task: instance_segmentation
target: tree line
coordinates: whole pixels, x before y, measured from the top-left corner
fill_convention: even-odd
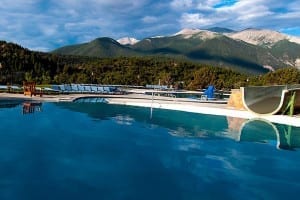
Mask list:
[[[216,67],[194,62],[165,57],[153,57],[155,56],[142,57],[95,58],[79,56],[68,56],[31,51],[13,43],[8,43],[4,41],[0,41],[0,84],[22,84],[23,81],[34,81],[40,84],[82,83],[112,84],[131,85],[135,85],[158,84],[171,85],[176,88],[195,89],[204,88],[211,84],[220,89],[227,89],[238,88],[242,86],[255,85],[294,84],[300,84],[300,72],[295,68],[286,68],[260,75],[249,75],[241,73],[225,67]]]

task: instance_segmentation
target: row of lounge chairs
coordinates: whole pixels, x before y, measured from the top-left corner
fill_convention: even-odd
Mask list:
[[[0,85],[0,92],[18,92],[23,91],[23,88],[15,85],[9,86],[11,85]]]
[[[82,97],[84,98],[79,98],[73,101],[76,103],[105,103],[109,102],[104,98],[94,97]]]
[[[150,89],[163,90],[167,90],[168,88],[168,86],[166,85],[148,85],[148,83],[145,87],[147,88],[145,89]]]
[[[35,88],[37,92],[50,93],[66,93],[64,94],[73,93],[88,93],[109,94],[121,94],[123,93],[118,87],[114,86],[101,85],[91,84],[61,84],[59,85],[51,85],[51,87],[46,87],[40,88],[42,87],[37,87]],[[0,92],[23,92],[23,87],[15,86],[0,85]]]
[[[55,91],[62,93],[91,93],[108,94],[120,94],[121,92],[117,87],[113,86],[107,86],[91,84],[62,84],[60,85],[52,85],[52,89]]]

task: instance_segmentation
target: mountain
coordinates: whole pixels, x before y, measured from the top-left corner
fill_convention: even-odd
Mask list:
[[[205,88],[208,84],[212,84],[219,88],[238,88],[243,85],[290,84],[299,84],[300,78],[300,71],[295,68],[286,68],[278,70],[273,73],[268,73],[264,75],[254,76],[247,74],[242,74],[233,70],[228,69],[227,63],[234,63],[231,67],[235,67],[240,70],[255,73],[263,73],[269,71],[253,62],[245,61],[250,56],[254,57],[265,52],[242,57],[246,54],[241,54],[239,41],[232,43],[232,39],[224,36],[220,35],[212,39],[204,40],[199,42],[199,36],[189,40],[191,44],[185,45],[186,49],[182,48],[182,44],[186,44],[185,38],[181,35],[159,38],[148,38],[136,44],[135,48],[140,48],[140,54],[145,54],[154,50],[158,52],[153,52],[152,56],[142,56],[111,58],[101,58],[85,56],[60,55],[56,54],[31,51],[16,44],[0,41],[0,85],[17,84],[21,85],[25,81],[34,81],[39,84],[84,83],[135,85],[141,85],[154,84],[160,81],[163,84],[174,85],[179,87],[188,89]],[[103,38],[90,42],[94,43],[106,41],[109,44],[105,47],[114,48],[120,46],[115,41],[108,38]],[[283,41],[275,46],[274,50],[274,54],[279,53],[291,44],[287,41]],[[186,61],[184,57],[211,63],[216,62],[214,66]],[[156,55],[174,55],[183,56],[179,59],[161,56]],[[236,45],[234,53],[229,49],[223,48],[227,45],[232,46]],[[295,54],[299,47],[293,42]],[[166,48],[157,49],[162,43],[166,45]],[[218,56],[222,54],[235,55],[231,57],[225,56]],[[195,42],[198,42],[198,48],[193,47]],[[216,66],[223,66],[226,68],[214,67]],[[138,51],[131,47],[133,52]],[[250,52],[254,49],[245,49]],[[185,51],[190,53],[184,55]],[[211,46],[210,50],[207,46]],[[216,63],[218,59],[220,63]],[[249,45],[250,48],[254,45]]]
[[[282,40],[273,45],[270,51],[272,55],[284,63],[289,66],[294,66],[300,69],[300,45],[296,43],[290,41],[286,39],[284,40]]]
[[[222,67],[229,67],[243,72],[252,73],[264,73],[268,71],[260,63],[264,61],[268,54],[265,49],[253,45],[249,45],[243,42],[233,40],[223,35],[210,32],[201,31],[191,35],[185,31],[184,34],[161,38],[147,38],[131,47],[137,51],[145,53],[144,54],[176,56],[180,56],[191,60]],[[267,59],[269,62],[263,64],[267,66],[270,62],[279,65],[280,63],[270,55]]]
[[[73,45],[60,48],[52,52],[54,53],[68,55],[78,55],[94,57],[113,57],[117,55],[128,56],[136,55],[136,52],[126,46],[121,44],[115,40],[107,37],[101,37],[103,38],[98,38],[90,42],[77,45]]]
[[[139,41],[131,38],[123,38],[117,41],[110,38],[99,38],[91,42],[72,46],[63,47],[54,51],[53,53],[73,55],[79,55],[101,57],[140,56],[149,55],[174,57],[191,60],[207,64],[235,69],[247,73],[264,73],[270,70],[286,67],[299,67],[300,59],[299,49],[300,47],[300,38],[289,36],[275,31],[255,29],[247,29],[240,32],[218,27],[207,30],[195,29],[184,29],[172,35],[146,38]]]
[[[286,35],[276,31],[261,29],[245,29],[245,30],[238,32],[227,34],[230,38],[237,40],[241,40],[248,43],[252,44],[257,45],[268,47],[270,48],[278,42],[283,40],[287,40],[294,43],[300,44],[300,38],[295,37]]]
[[[274,57],[278,60],[278,64],[280,64],[283,66],[294,66],[300,69],[300,63],[299,65],[300,57],[300,38],[287,35],[276,31],[261,29],[245,29],[245,30],[238,32],[227,34],[227,36],[233,39],[243,41],[247,43],[266,48],[268,52],[268,54]],[[277,69],[276,65],[272,64],[276,67]]]
[[[193,38],[197,38],[202,40],[211,39],[215,38],[216,37],[221,35],[218,33],[206,30],[196,29],[184,29],[174,34],[174,36],[181,36],[185,38],[186,39]]]

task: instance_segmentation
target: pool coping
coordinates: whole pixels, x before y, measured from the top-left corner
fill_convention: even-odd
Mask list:
[[[267,120],[273,123],[283,124],[298,127],[300,127],[300,116],[274,115],[260,115],[244,110],[240,110],[230,107],[226,104],[210,103],[203,101],[202,102],[189,99],[181,98],[183,99],[169,97],[155,96],[139,94],[118,95],[98,94],[68,94],[54,95],[32,96],[32,97],[21,94],[5,93],[0,93],[0,99],[9,100],[13,100],[18,99],[26,101],[56,102],[72,102],[76,99],[80,98],[93,97],[103,98],[107,99],[109,104],[113,104],[135,106],[162,109],[176,110],[180,111],[205,114],[232,117],[248,119],[262,119]]]

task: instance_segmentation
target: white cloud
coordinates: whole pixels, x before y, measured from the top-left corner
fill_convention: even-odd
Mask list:
[[[146,16],[142,18],[142,21],[145,23],[153,23],[158,21],[159,19],[157,17],[151,16]]]
[[[230,3],[215,9],[215,5],[227,0],[162,0],[158,1],[152,0],[52,0],[1,0],[0,9],[0,39],[19,43],[23,46],[30,48],[53,49],[59,46],[88,41],[94,38],[108,36],[116,39],[124,36],[135,37],[141,39],[149,36],[171,34],[177,32],[182,28],[205,28],[213,26],[219,26],[236,29],[240,29],[249,27],[268,28],[279,30],[293,30],[294,27],[299,27],[300,11],[300,0],[281,1],[275,0],[238,0],[233,4]]]
[[[294,1],[284,2],[286,1],[283,2],[288,9],[292,11],[299,11],[300,9],[299,4],[300,6],[300,0],[292,0]]]
[[[295,2],[300,2],[299,0],[293,1],[293,3],[281,2],[274,0],[240,0],[232,4],[230,4],[217,8],[213,7],[222,1],[216,0],[211,0],[209,1],[198,1],[196,9],[189,12],[182,13],[179,21],[181,25],[181,28],[186,28],[187,26],[191,28],[198,28],[210,26],[220,26],[238,29],[241,29],[251,27],[278,29],[279,27],[288,26],[294,26],[300,18],[300,12],[295,12],[291,11],[291,7],[295,5]],[[278,21],[279,18],[282,18],[283,20]],[[284,23],[288,22],[288,24]]]
[[[293,19],[297,20],[298,25],[299,24],[298,20],[300,20],[300,12],[291,12],[289,13],[281,14],[277,14],[275,17],[275,18],[280,19]]]
[[[173,0],[170,4],[172,8],[176,10],[189,9],[193,7],[193,0]]]
[[[28,1],[20,0],[1,0],[0,9],[13,10],[19,10],[17,9],[25,10],[31,8],[33,8],[35,4],[39,2],[39,0],[26,0]]]
[[[48,36],[52,36],[57,34],[58,32],[58,26],[54,24],[52,24],[44,25],[46,24],[43,24],[39,25],[39,27],[40,31],[44,34],[42,35]]]
[[[121,0],[86,0],[82,1],[78,0],[59,0],[61,1],[51,0],[56,3],[56,5],[61,7],[68,8],[73,7],[71,8],[77,9],[83,11],[91,12],[96,11],[103,11],[106,13],[110,13],[110,12],[118,10],[118,11],[123,12],[133,10],[141,7],[145,5],[148,1],[149,0],[125,0],[127,1]],[[116,14],[118,13],[113,13]]]
[[[181,19],[180,22],[182,27],[197,28],[210,25],[214,22],[209,18],[207,18],[203,15],[199,13],[194,14],[190,14],[186,13],[184,14],[183,14]]]
[[[206,1],[200,1],[196,3],[196,8],[201,11],[212,11],[214,10],[213,6],[222,1],[218,0],[208,0]]]
[[[173,30],[174,28],[174,24],[172,23],[159,23],[161,24],[157,24],[154,26],[150,26],[141,28],[134,32],[137,32],[143,35],[145,35],[142,39],[146,37],[159,36],[163,35],[160,33],[164,32],[167,36],[168,34],[172,34],[175,32],[173,31],[165,32],[165,30]]]

